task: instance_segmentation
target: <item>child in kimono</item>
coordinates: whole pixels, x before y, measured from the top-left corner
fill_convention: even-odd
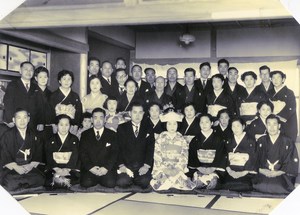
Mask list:
[[[125,122],[130,120],[130,117],[124,118],[122,114],[117,112],[118,101],[116,97],[110,97],[112,96],[108,97],[104,104],[104,108],[107,109],[105,117],[105,127],[115,132],[116,132],[119,125]]]
[[[53,93],[50,98],[50,103],[52,107],[52,112],[54,113],[52,119],[52,123],[55,123],[55,116],[62,114],[65,114],[71,117],[71,126],[70,131],[71,133],[76,135],[76,134],[81,123],[82,107],[82,105],[79,97],[78,94],[73,91],[72,91],[71,87],[74,81],[74,77],[73,72],[65,70],[63,70],[58,73],[58,78],[57,78],[60,85],[60,87],[55,91]]]
[[[91,91],[88,95],[84,96],[81,100],[83,108],[83,112],[87,112],[92,113],[93,109],[98,108],[103,108],[103,105],[108,96],[104,94],[102,94],[101,89],[102,87],[101,82],[99,77],[95,75],[96,76],[91,76],[90,81],[90,86]]]
[[[183,108],[184,116],[185,116],[180,126],[179,132],[183,135],[186,136],[195,136],[200,133],[199,119],[200,118],[196,116],[196,112],[195,107],[193,103],[186,103]]]
[[[257,88],[256,89],[255,84],[257,79],[257,75],[252,71],[248,71],[244,73],[243,73],[241,77],[241,79],[244,83],[245,85],[246,91],[242,91],[238,93],[238,102],[237,100],[239,114],[241,117],[246,123],[246,125],[248,125],[255,119],[257,112],[257,108],[256,108],[258,103],[267,100],[267,98],[266,94]]]
[[[246,131],[249,136],[254,139],[257,140],[262,136],[266,135],[267,132],[266,127],[266,118],[273,112],[274,108],[273,104],[269,101],[265,101],[258,103],[257,108],[257,110],[259,115],[253,120],[249,126],[247,126]]]
[[[152,181],[151,179],[150,184],[155,191],[166,190],[173,188],[180,190],[190,190],[194,189],[195,185],[191,180],[185,173],[188,172],[187,164],[188,160],[188,144],[183,137],[178,131],[177,133],[178,122],[182,121],[182,115],[174,112],[169,112],[160,116],[160,120],[166,123],[167,131],[162,132],[158,137],[155,143],[154,156],[154,163],[152,173]]]
[[[81,135],[82,133],[87,130],[93,126],[92,123],[92,114],[88,112],[84,112],[86,113],[83,113],[82,117],[82,121],[81,126],[78,130],[77,134],[76,135],[80,141]]]
[[[55,134],[45,143],[44,148],[47,161],[45,171],[46,179],[45,186],[48,187],[58,188],[64,187],[69,188],[73,185],[79,182],[79,160],[78,156],[79,152],[79,141],[77,137],[69,132],[71,119],[68,115],[58,115],[57,118],[57,124],[58,132]]]
[[[1,148],[0,153],[0,163],[3,168],[3,184],[6,189],[10,191],[14,191],[20,189],[36,187],[42,186],[44,183],[44,177],[43,172],[39,170],[42,159],[42,143],[39,137],[35,133],[34,131],[29,129],[28,125],[30,118],[28,111],[24,109],[17,109],[14,115],[13,120],[16,126],[8,130],[4,133],[0,140],[0,144]]]
[[[213,91],[208,93],[207,96],[207,113],[211,115],[213,118],[213,122],[217,121],[217,115],[220,110],[224,109],[228,109],[229,112],[231,116],[237,115],[236,114],[235,105],[232,98],[223,87],[224,83],[224,76],[220,74],[216,74],[211,77],[213,87]]]
[[[281,126],[281,121],[276,115],[272,114],[267,117],[266,121],[267,127],[267,135],[260,137],[257,142],[257,153],[258,159],[257,159],[259,171],[258,175],[253,179],[253,188],[261,192],[269,193],[273,193],[286,194],[290,192],[294,189],[294,183],[298,173],[299,160],[297,150],[293,141],[288,137],[283,134],[280,130]]]
[[[247,191],[252,190],[252,185],[251,181],[254,173],[256,175],[256,153],[255,155],[256,144],[255,140],[248,136],[245,131],[245,124],[243,120],[239,118],[233,118],[232,121],[231,126],[233,133],[233,137],[226,141],[225,147],[227,151],[228,155],[228,161],[226,169],[226,174],[224,178],[223,185],[223,189],[238,191]]]
[[[196,187],[199,188],[214,189],[219,187],[219,179],[224,175],[226,164],[226,159],[227,155],[225,151],[224,141],[216,134],[212,128],[213,122],[211,116],[208,114],[204,114],[200,116],[200,125],[201,131],[198,135],[194,137],[190,143],[189,147],[189,151],[188,166],[190,170],[189,175],[194,180],[192,181],[196,183]]]
[[[218,120],[218,125],[214,126],[213,128],[217,135],[221,137],[223,140],[227,140],[232,136],[232,132],[230,124],[230,114],[228,110],[227,109],[223,109],[219,111],[217,116]]]
[[[296,102],[294,92],[284,85],[284,83],[286,79],[286,75],[281,71],[272,71],[271,73],[271,77],[273,85],[274,85],[274,89],[270,90],[270,99],[274,106],[274,114],[278,115],[280,120],[284,123],[282,127],[282,131],[295,143],[297,136],[298,129],[297,120]]]

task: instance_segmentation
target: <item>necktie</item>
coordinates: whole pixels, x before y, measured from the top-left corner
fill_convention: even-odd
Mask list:
[[[135,132],[134,130],[135,137],[137,137],[139,132],[138,130],[138,126],[137,126],[133,124],[134,128],[135,126]]]
[[[110,78],[107,78],[107,80],[110,86],[111,82]]]
[[[120,87],[119,90],[120,88],[120,95],[121,93],[121,96],[124,91],[124,87]]]
[[[28,93],[29,89],[29,84],[27,83],[26,82],[25,87]]]
[[[206,84],[206,80],[203,80],[203,88],[205,88]]]
[[[101,140],[100,139],[100,135],[98,130],[96,136],[97,141]]]

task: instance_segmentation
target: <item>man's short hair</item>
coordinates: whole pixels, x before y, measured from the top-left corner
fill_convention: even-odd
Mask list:
[[[100,67],[100,60],[98,58],[94,57],[89,57],[88,60],[88,66],[91,62],[92,61],[97,61],[99,64]]]
[[[266,118],[266,122],[271,119],[276,119],[279,125],[280,123],[281,125],[281,122],[278,116],[274,114],[271,114]]]
[[[123,71],[125,71],[123,72],[127,75],[126,69],[120,68],[119,68],[115,70],[115,74],[116,76],[118,72]]]
[[[221,66],[219,65],[223,63],[227,64],[228,68],[229,66],[229,61],[223,58],[224,59],[220,59],[218,62],[218,66]]]
[[[55,119],[56,124],[58,124],[61,119],[68,119],[68,120],[71,125],[71,120],[70,116],[69,116],[65,114],[59,114],[61,115],[57,115]]]
[[[140,69],[142,72],[142,67],[140,65],[136,64],[132,66],[131,70],[132,72],[135,67],[141,68]]]
[[[30,114],[27,109],[23,108],[19,108],[21,107],[17,108],[16,109],[14,114],[14,118],[15,117],[17,113],[21,112],[25,112],[28,114],[26,115],[30,117]]]
[[[44,72],[46,73],[49,78],[49,73],[48,69],[42,66],[39,67],[34,70],[34,76],[37,77],[39,73]]]
[[[151,70],[155,72],[153,73],[156,74],[156,72],[154,68],[149,67],[144,69],[144,73],[147,74],[147,71]]]
[[[35,66],[29,61],[25,61],[20,64],[20,68],[21,68],[26,64],[30,64],[33,68],[34,70],[35,68]]]
[[[204,62],[200,64],[200,67],[199,65],[200,71],[204,66],[208,66],[211,70],[211,66],[209,62]]]
[[[170,67],[169,69],[168,67],[167,73],[172,69],[176,71],[177,74],[178,72],[178,70],[174,67]]]
[[[93,109],[92,114],[93,117],[94,113],[100,112],[103,113],[103,114],[105,118],[106,114],[105,110],[103,110],[103,109],[98,107],[98,108]]]
[[[115,62],[117,63],[120,59],[121,60],[125,63],[126,66],[126,62],[124,58],[120,57],[118,57]]]
[[[133,107],[142,107],[142,108],[144,112],[144,108],[143,105],[139,102],[132,102],[129,108],[129,111],[132,111]]]
[[[235,67],[229,67],[228,69],[228,73],[230,70],[234,70],[238,72],[236,73],[239,73],[238,69]]]
[[[186,68],[184,71],[185,76],[187,72],[193,72],[193,74],[195,77],[196,73],[195,69],[191,68]]]
[[[111,65],[111,67],[113,67],[112,63],[110,61],[106,60],[102,62],[101,67],[102,68],[103,67],[105,63],[107,63]]]
[[[268,66],[265,65],[261,66],[259,69],[260,74],[262,70],[268,70],[269,74],[270,72],[270,68]]]

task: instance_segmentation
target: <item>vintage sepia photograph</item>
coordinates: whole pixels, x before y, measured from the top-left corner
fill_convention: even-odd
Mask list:
[[[0,206],[0,214],[53,215],[69,214],[76,215],[154,215],[192,215],[196,214],[217,215],[298,214],[300,209],[300,164],[300,0],[49,0],[0,0]]]

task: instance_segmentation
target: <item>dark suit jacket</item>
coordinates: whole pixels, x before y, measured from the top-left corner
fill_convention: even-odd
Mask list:
[[[30,107],[29,108],[30,100],[31,97],[34,93],[36,88],[37,88],[36,84],[32,83],[30,84],[30,88],[28,92],[27,91],[21,79],[18,79],[8,84],[5,95],[3,100],[5,109],[4,112],[4,121],[8,123],[12,122],[12,119],[17,108],[21,108],[25,109],[29,111]]]
[[[91,128],[82,133],[80,141],[80,147],[79,154],[81,162],[81,170],[86,172],[90,170],[93,166],[105,167],[109,171],[110,171],[116,168],[117,157],[118,157],[119,145],[116,141],[116,133],[106,128],[105,127],[99,141],[97,141],[94,130],[95,129]]]
[[[129,102],[125,91],[119,98],[118,103],[117,112],[127,111],[129,110],[132,103],[134,102],[138,102],[142,104],[143,106],[143,99],[139,96],[140,95],[136,92],[130,103]]]
[[[142,80],[141,83],[140,87],[138,87],[137,92],[138,93],[140,97],[145,98],[145,96],[151,92],[152,92],[152,88],[151,88],[150,84]]]
[[[102,93],[107,95],[109,96],[118,97],[119,92],[118,89],[118,84],[115,78],[116,77],[111,76],[111,84],[107,83],[109,82],[101,76],[100,77],[101,84],[102,86],[101,91]]]
[[[117,132],[117,138],[120,149],[118,163],[119,165],[124,164],[128,168],[132,170],[137,170],[145,164],[147,164],[152,167],[153,163],[154,149],[154,145],[155,141],[153,131],[152,133],[148,133],[147,129],[144,123],[141,123],[139,130],[139,133],[137,137],[135,137],[131,121],[126,122],[126,123],[119,125]]]
[[[196,81],[195,79],[195,84],[197,88],[198,88],[200,92],[204,92],[206,94],[212,91],[213,90],[212,81],[211,79],[207,79],[207,81],[204,89],[203,84],[201,80],[202,79],[197,79]]]

